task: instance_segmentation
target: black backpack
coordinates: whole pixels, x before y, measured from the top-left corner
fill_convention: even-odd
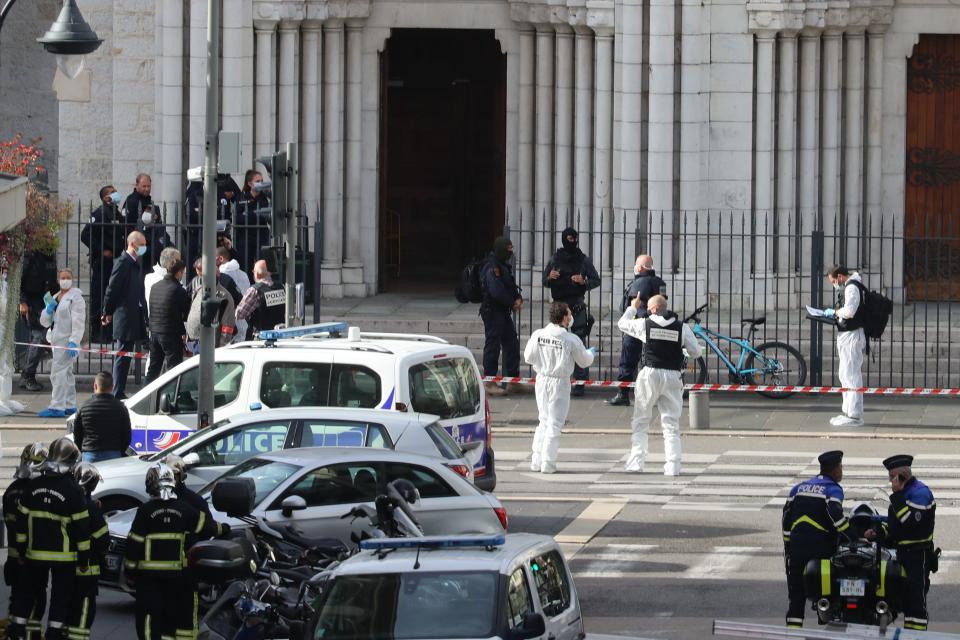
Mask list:
[[[882,336],[893,312],[893,301],[879,292],[869,290],[862,283],[851,280],[861,293],[861,304],[866,308],[863,317],[863,329],[867,338],[879,340]]]
[[[455,289],[455,296],[458,302],[463,303],[481,303],[483,299],[482,271],[487,259],[470,261],[461,271],[459,283]]]

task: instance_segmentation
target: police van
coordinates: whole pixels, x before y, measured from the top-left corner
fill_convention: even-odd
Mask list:
[[[286,407],[349,407],[423,413],[439,416],[441,425],[460,443],[484,442],[483,452],[474,468],[475,484],[483,490],[493,490],[496,481],[488,405],[477,365],[469,349],[429,335],[362,332],[344,323],[324,323],[319,325],[262,331],[258,339],[216,349],[214,374],[215,412],[211,423],[243,413]],[[125,401],[133,426],[132,446],[138,454],[163,450],[190,434],[196,427],[199,390],[199,358],[191,358],[162,375]]]

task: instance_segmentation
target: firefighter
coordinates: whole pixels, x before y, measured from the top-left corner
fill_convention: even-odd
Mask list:
[[[889,457],[882,462],[887,471],[892,490],[887,522],[888,530],[884,544],[897,549],[897,558],[906,574],[906,582],[904,596],[904,628],[925,631],[928,625],[926,598],[930,585],[930,573],[937,571],[939,550],[935,551],[933,541],[936,505],[932,491],[922,482],[911,474],[912,456],[902,454]]]
[[[145,481],[147,492],[152,498],[139,507],[129,533],[125,554],[124,565],[128,575],[134,578],[136,586],[136,621],[137,633],[140,640],[170,638],[184,639],[196,637],[197,595],[197,584],[186,571],[188,539],[211,537],[212,528],[205,516],[176,495],[176,478],[172,469],[164,463],[156,463],[147,470]]]
[[[803,577],[803,572],[809,560],[828,558],[835,553],[838,542],[838,534],[844,532],[850,525],[843,512],[844,492],[840,485],[843,475],[842,462],[843,452],[838,450],[823,453],[818,458],[821,473],[793,487],[783,508],[782,524],[789,604],[786,619],[787,627],[802,627],[806,602]]]
[[[175,492],[178,498],[186,502],[196,510],[203,513],[213,529],[215,538],[229,538],[231,530],[229,524],[216,521],[211,514],[208,502],[201,497],[194,491],[186,486],[185,482],[187,474],[185,461],[177,454],[168,454],[164,459],[164,463],[173,470],[176,481]]]
[[[46,640],[63,640],[67,638],[66,629],[78,568],[86,569],[89,563],[90,543],[89,515],[84,493],[72,475],[72,470],[80,457],[80,451],[70,438],[61,437],[51,443],[47,460],[40,466],[40,476],[32,480],[22,495],[18,511],[16,542],[17,550],[25,564],[21,591],[25,594],[23,598],[17,597],[7,636],[15,640],[25,637],[26,624],[37,603],[34,597],[51,580]]]
[[[68,639],[73,640],[88,640],[96,612],[96,600],[102,560],[106,553],[109,542],[108,529],[99,502],[92,498],[92,494],[102,479],[100,473],[93,464],[81,462],[74,469],[73,475],[85,494],[90,524],[91,553],[89,566],[85,569],[77,566],[75,596],[71,603],[68,631]]]
[[[21,586],[25,574],[22,561],[15,544],[17,528],[17,515],[22,495],[27,489],[31,480],[38,475],[38,466],[46,460],[48,451],[45,444],[38,442],[25,446],[21,454],[20,463],[15,473],[15,478],[3,494],[2,507],[8,543],[8,556],[4,566],[4,580],[10,591],[9,611],[12,613],[16,599],[25,595]],[[27,638],[40,640],[40,619],[46,604],[46,585],[45,584],[29,599],[34,607],[25,624]]]

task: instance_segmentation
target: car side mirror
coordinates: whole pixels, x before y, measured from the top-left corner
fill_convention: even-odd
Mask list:
[[[286,517],[291,517],[294,511],[300,511],[306,509],[307,505],[305,500],[303,497],[296,495],[292,495],[285,498],[281,503],[281,512]]]
[[[542,614],[534,612],[529,612],[524,615],[523,621],[521,626],[515,629],[512,635],[512,640],[526,640],[543,636],[546,632],[546,626],[544,618]]]
[[[215,509],[231,517],[237,518],[249,515],[254,507],[256,491],[254,479],[249,477],[243,478],[228,478],[218,481],[214,486],[212,492],[212,503]]]
[[[484,448],[484,440],[474,440],[474,441],[463,443],[460,446],[464,457],[471,467],[475,467],[481,460]]]
[[[171,401],[168,395],[162,394],[159,401],[159,412],[162,414],[170,414],[174,413],[176,407]]]
[[[189,468],[194,467],[200,464],[201,460],[199,454],[195,452],[191,452],[184,455],[182,459],[186,467]]]

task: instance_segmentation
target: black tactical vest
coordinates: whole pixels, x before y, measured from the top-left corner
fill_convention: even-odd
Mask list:
[[[682,370],[684,365],[684,358],[682,342],[682,332],[683,324],[675,315],[671,314],[672,321],[666,326],[661,326],[648,317],[644,320],[645,326],[646,340],[643,351],[643,366],[660,369]]]

